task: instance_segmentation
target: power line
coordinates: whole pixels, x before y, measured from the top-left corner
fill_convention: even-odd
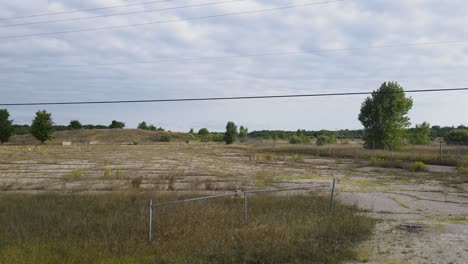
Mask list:
[[[278,7],[265,9],[261,9],[255,10],[221,14],[179,19],[165,20],[125,25],[96,28],[81,29],[75,30],[61,31],[41,33],[20,35],[8,36],[0,36],[0,39],[6,39],[19,38],[41,36],[45,36],[63,34],[68,34],[75,33],[97,31],[132,27],[149,25],[171,23],[175,22],[188,21],[207,19],[214,18],[247,14],[259,13],[290,9],[309,6],[319,5],[340,2],[347,0],[334,0],[323,2],[302,4],[285,6]]]
[[[30,15],[26,15],[7,18],[0,18],[0,21],[29,18],[37,17],[50,16],[64,14],[78,13],[81,12],[93,11],[118,8],[135,6],[152,4],[166,2],[178,1],[176,0],[161,0],[157,1],[154,1],[138,3],[121,5],[111,6],[102,7],[85,9],[73,10],[67,11],[63,11],[47,13]]]
[[[321,49],[306,51],[277,52],[267,53],[246,54],[221,56],[202,57],[184,58],[171,58],[155,60],[141,61],[114,62],[108,63],[81,64],[40,66],[41,67],[34,66],[14,67],[9,69],[32,69],[39,68],[43,69],[52,68],[66,68],[89,67],[112,66],[140,64],[149,64],[165,62],[171,62],[209,60],[235,59],[238,58],[251,58],[260,57],[281,56],[307,54],[326,53],[331,52],[356,51],[374,49],[382,49],[404,47],[437,45],[458,44],[467,43],[468,40],[457,40],[455,41],[423,42],[415,43],[392,44],[386,45],[380,45],[348,48],[330,49]]]
[[[216,97],[194,98],[159,99],[139,100],[126,100],[104,101],[86,101],[64,102],[43,102],[21,103],[0,103],[0,106],[34,106],[57,105],[76,105],[99,104],[118,104],[141,103],[150,103],[173,102],[203,101],[242,100],[268,99],[289,98],[312,97],[321,97],[342,96],[365,95],[373,94],[370,92],[348,92],[346,93],[326,93],[304,94],[275,95],[265,96],[247,96],[225,97]],[[468,91],[468,88],[461,88],[430,89],[416,90],[406,90],[405,93],[416,93],[439,92]],[[384,92],[387,93],[398,93],[396,92]]]
[[[110,14],[94,16],[65,19],[57,20],[42,21],[32,22],[13,24],[4,25],[0,25],[0,29],[1,28],[30,25],[63,22],[72,21],[85,20],[106,17],[120,16],[127,15],[145,13],[164,11],[180,9],[196,7],[199,7],[215,5],[244,1],[246,0],[232,0],[230,1],[214,2],[198,4],[180,6],[164,8],[157,9],[153,9],[138,11],[128,12],[124,13]]]

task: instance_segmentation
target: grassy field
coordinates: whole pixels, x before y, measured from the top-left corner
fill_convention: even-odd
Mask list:
[[[441,259],[451,259],[453,263],[463,263],[466,253],[458,250],[459,241],[466,239],[460,230],[466,227],[468,175],[453,167],[427,166],[428,170],[419,171],[386,166],[404,158],[411,164],[412,148],[393,153],[365,150],[355,143],[317,147],[313,145],[291,145],[283,142],[259,141],[231,145],[177,140],[171,142],[143,141],[136,145],[128,138],[119,131],[115,131],[121,143],[80,146],[61,146],[58,141],[43,145],[0,145],[0,263],[303,263],[339,263],[343,262],[402,263],[416,259],[421,263],[430,262],[441,263]],[[294,193],[300,196],[253,196],[249,203],[249,223],[244,225],[242,199],[231,198],[156,209],[154,220],[154,241],[147,244],[147,200],[163,201],[222,193],[235,190],[297,187],[314,184],[330,184],[333,178],[337,179],[337,207],[331,211],[326,209],[330,189],[314,192],[315,198],[300,192]],[[424,226],[424,233],[416,238],[401,231],[399,225],[414,221]],[[438,154],[437,146],[416,148],[416,153]],[[448,237],[441,245],[440,235]],[[379,219],[375,224],[368,217]],[[385,158],[376,159],[380,154]],[[443,254],[438,251],[442,246]]]
[[[323,199],[307,195],[297,196],[283,196],[255,195],[250,198],[249,223],[244,224],[242,199],[228,198],[159,208],[155,209],[154,228],[154,241],[147,243],[147,203],[150,198],[160,201],[172,200],[180,197],[150,193],[119,192],[110,194],[71,194],[67,195],[53,194],[30,195],[20,194],[0,194],[0,263],[191,263],[335,263],[356,258],[356,244],[370,236],[374,221],[362,215],[356,207],[337,204],[331,211],[325,206]]]

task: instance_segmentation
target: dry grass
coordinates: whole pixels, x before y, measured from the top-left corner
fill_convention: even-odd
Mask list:
[[[46,144],[51,145],[61,145],[63,141],[84,142],[94,141],[100,144],[130,144],[134,145],[152,143],[161,141],[162,136],[166,135],[170,135],[173,140],[183,142],[196,140],[196,138],[192,135],[184,133],[179,133],[141,130],[137,129],[81,129],[83,130],[63,131],[53,133],[53,139]],[[13,136],[7,144],[10,145],[28,145],[41,144],[30,135],[22,135],[20,136]]]
[[[310,144],[296,145],[290,145],[283,144],[275,146],[249,146],[250,150],[270,153],[296,155],[309,155],[325,157],[360,159],[368,160],[374,157],[390,160],[413,161],[413,150],[412,146],[408,146],[396,151],[380,150],[365,149],[359,144],[352,144],[344,145],[340,144],[320,146]],[[457,146],[443,145],[443,156],[440,160],[438,145],[419,145],[415,147],[415,151],[414,160],[421,161],[427,164],[455,166],[464,163],[468,160],[467,155],[461,156],[457,156]],[[245,148],[243,145],[239,148]]]
[[[176,196],[157,196],[153,194],[115,193],[95,195],[36,195],[2,194],[0,201],[0,263],[197,263],[335,263],[348,259],[356,259],[355,244],[369,236],[373,226],[373,221],[361,215],[356,207],[348,207],[339,204],[332,210],[325,208],[321,199],[308,196],[277,197],[269,196],[251,196],[249,211],[250,222],[246,225],[243,221],[242,199],[225,198],[214,201],[198,202],[176,206],[156,208],[154,223],[154,242],[146,243],[147,227],[147,202],[150,197],[159,201],[176,199]]]

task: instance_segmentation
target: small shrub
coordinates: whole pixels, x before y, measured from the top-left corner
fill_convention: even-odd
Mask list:
[[[172,139],[171,135],[167,134],[163,135],[162,134],[160,141],[163,142],[170,142]]]
[[[310,137],[302,136],[293,135],[289,140],[289,143],[292,144],[306,144],[310,143],[311,139]]]
[[[385,164],[385,160],[383,158],[375,157],[371,157],[371,158],[370,162],[372,166],[383,166]]]
[[[417,162],[412,162],[411,165],[411,170],[414,171],[418,172],[423,171],[425,171],[426,167],[426,164],[420,161],[415,161]]]
[[[63,179],[66,180],[74,181],[79,180],[82,178],[82,171],[80,169],[76,169],[63,176]]]
[[[278,160],[278,156],[272,153],[263,153],[265,154],[260,154],[256,156],[255,160],[260,161],[273,161]]]
[[[302,156],[297,154],[296,154],[292,156],[292,160],[296,162],[302,162],[303,160]]]
[[[323,135],[319,135],[321,136],[317,137],[316,144],[320,146],[327,144],[328,140],[328,137]]]
[[[175,179],[173,176],[170,176],[168,180],[168,190],[175,190],[175,185],[174,187]]]
[[[107,167],[105,168],[104,169],[104,176],[105,178],[109,178],[111,175],[111,169]]]
[[[141,178],[143,177],[137,177],[139,178],[135,178],[131,180],[131,182],[132,188],[137,189],[139,189],[141,184],[142,184],[143,179]]]
[[[210,181],[206,181],[205,184],[205,189],[208,190],[216,190],[217,188],[216,184],[214,184],[214,183]]]
[[[463,174],[467,174],[468,176],[468,167],[461,166],[459,167],[458,168],[458,172]]]

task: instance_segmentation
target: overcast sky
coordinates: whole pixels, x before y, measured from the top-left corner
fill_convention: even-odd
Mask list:
[[[406,89],[418,89],[468,87],[468,4],[467,0],[352,0],[267,12],[75,33],[11,38],[4,37],[182,19],[325,1],[321,0],[246,0],[214,5],[91,19],[0,28],[0,103],[15,103],[35,101],[67,101],[155,99],[197,97],[243,96],[366,91],[376,90],[383,81],[397,81]],[[269,129],[351,129],[362,128],[357,118],[364,96],[305,98],[265,100],[106,105],[9,107],[14,123],[30,123],[35,111],[44,109],[53,113],[55,124],[66,124],[74,118],[84,123],[108,124],[114,119],[125,121],[128,127],[134,127],[143,120],[174,131],[186,131],[206,127],[212,130],[223,130],[227,121],[231,120],[252,130]],[[412,94],[414,105],[409,115],[413,124],[427,121],[432,124],[447,125],[468,124],[468,92]],[[78,1],[30,0],[14,1],[0,0],[0,18],[146,2],[151,0],[86,0]],[[173,0],[164,2],[129,7],[9,20],[0,20],[1,25],[65,19],[218,2],[224,0]],[[340,49],[444,41],[467,41],[455,44],[404,46],[382,49],[366,49],[313,53],[317,50]],[[231,56],[283,52],[300,52],[296,54],[255,57],[182,60],[188,58]],[[126,62],[161,60],[155,63],[131,64]],[[62,67],[83,64],[89,66],[79,67]],[[115,64],[101,67],[95,64]]]

